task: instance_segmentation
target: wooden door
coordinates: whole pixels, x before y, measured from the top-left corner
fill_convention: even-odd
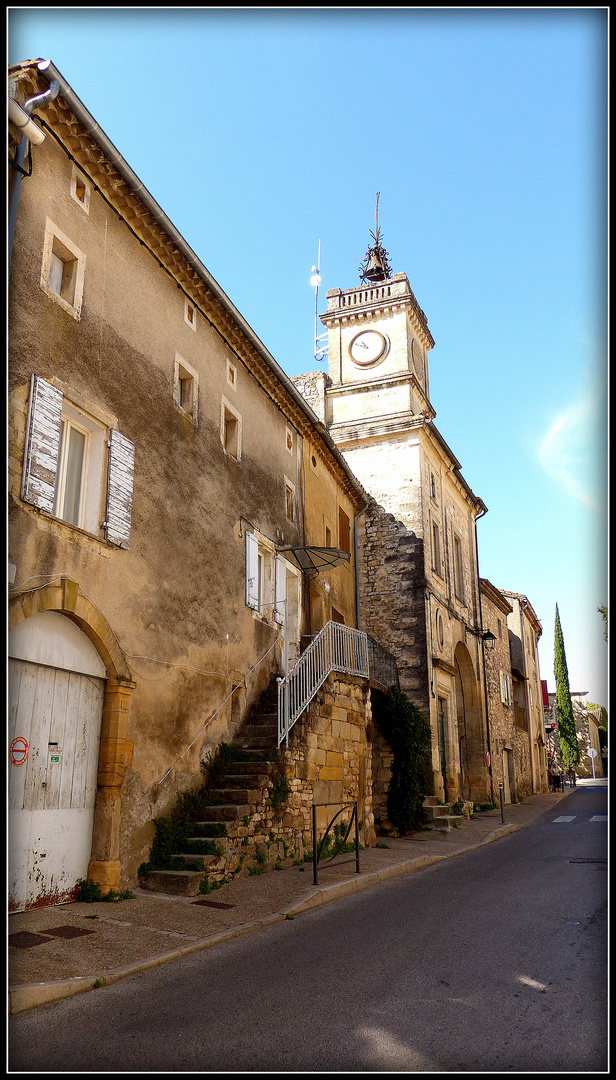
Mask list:
[[[75,899],[78,879],[86,877],[91,854],[94,808],[96,796],[101,720],[105,680],[92,674],[69,670],[13,656],[9,661],[9,744],[11,748],[9,786],[9,909],[15,911]]]

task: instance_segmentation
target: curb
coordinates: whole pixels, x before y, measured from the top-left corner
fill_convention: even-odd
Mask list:
[[[266,927],[366,889],[475,849],[525,827],[525,825],[504,824],[486,836],[483,840],[452,853],[420,856],[406,862],[328,886],[317,887],[315,892],[299,901],[288,905],[275,914],[225,930],[182,947],[100,976],[81,976],[55,982],[31,984],[8,989],[9,1016],[86,991],[110,985],[143,972]]]

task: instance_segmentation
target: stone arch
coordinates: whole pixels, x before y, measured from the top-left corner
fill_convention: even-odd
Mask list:
[[[60,577],[41,588],[22,593],[12,599],[9,608],[9,630],[31,615],[46,611],[55,611],[71,619],[92,641],[107,670],[103,706],[91,861],[88,872],[89,879],[99,884],[104,894],[118,886],[121,872],[120,847],[121,787],[130,746],[126,739],[130,699],[135,684],[122,649],[105,616],[73,580],[67,577]]]
[[[458,642],[454,651],[457,727],[461,776],[460,781],[461,798],[475,802],[484,802],[488,798],[486,757],[487,745],[485,721],[480,682],[477,678],[472,660],[467,647],[463,642]]]

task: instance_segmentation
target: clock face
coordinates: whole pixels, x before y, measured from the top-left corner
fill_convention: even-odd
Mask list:
[[[349,350],[352,361],[361,366],[370,365],[383,358],[388,348],[388,342],[384,335],[375,330],[366,330],[357,334],[350,343]]]

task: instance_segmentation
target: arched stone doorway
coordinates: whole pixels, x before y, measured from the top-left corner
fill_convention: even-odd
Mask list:
[[[13,597],[9,609],[9,633],[30,617],[47,612],[56,612],[74,624],[93,647],[89,659],[95,664],[95,656],[101,661],[96,674],[86,676],[99,680],[102,701],[100,705],[100,736],[95,773],[96,792],[92,826],[92,840],[87,876],[100,885],[104,893],[118,886],[120,878],[119,843],[120,833],[121,788],[129,745],[126,741],[129,701],[134,686],[127,663],[113,632],[102,613],[71,579],[63,577],[44,587]],[[79,644],[79,639],[73,634],[74,656],[86,657],[89,648]],[[51,890],[48,896],[41,895],[35,906],[58,902]],[[56,645],[52,640],[50,657],[59,655]],[[61,668],[61,662],[50,666]]]
[[[464,643],[460,642],[456,645],[454,657],[456,671],[455,680],[457,727],[460,767],[460,790],[462,799],[479,803],[485,802],[489,797],[489,781],[486,763],[487,744],[481,690],[468,649]]]

